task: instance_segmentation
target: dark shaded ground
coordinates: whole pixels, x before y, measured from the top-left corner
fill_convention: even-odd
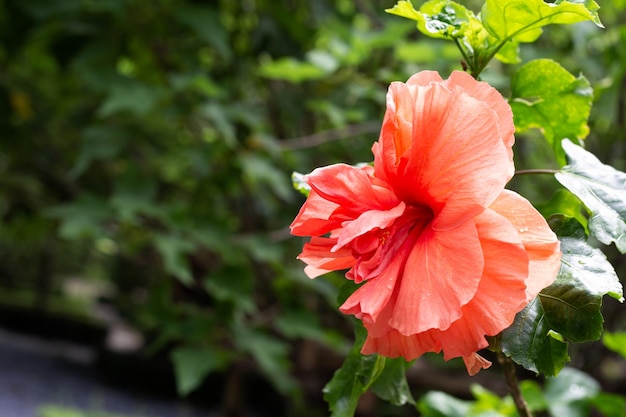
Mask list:
[[[55,405],[78,408],[85,410],[115,413],[140,417],[217,417],[218,413],[200,409],[181,400],[157,398],[138,392],[134,393],[107,385],[101,380],[94,365],[95,354],[91,349],[64,342],[56,342],[10,332],[0,329],[0,417],[36,417],[38,409],[43,405]]]

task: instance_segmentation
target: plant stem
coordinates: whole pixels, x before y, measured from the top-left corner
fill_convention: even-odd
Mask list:
[[[529,409],[528,406],[521,393],[518,380],[516,374],[515,364],[509,357],[505,356],[502,352],[498,352],[497,355],[499,364],[500,364],[503,370],[507,384],[507,387],[509,392],[513,398],[516,408],[520,417],[532,417],[532,414]]]
[[[560,170],[548,169],[529,169],[525,170],[521,170],[515,171],[514,175],[517,176],[523,175],[544,174],[549,174],[551,175],[560,172]]]

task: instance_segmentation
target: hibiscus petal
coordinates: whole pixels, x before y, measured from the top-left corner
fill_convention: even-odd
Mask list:
[[[343,213],[354,218],[366,211],[374,209],[384,210],[392,208],[398,205],[399,201],[391,189],[384,188],[379,185],[373,185],[372,180],[365,170],[344,164],[336,164],[316,169],[303,179],[320,195],[330,201],[339,205]]]
[[[424,229],[411,251],[407,259],[390,323],[391,327],[396,328],[401,334],[408,335],[419,333],[431,329],[446,329],[461,316],[461,307],[473,298],[478,287],[484,266],[483,255],[476,227],[473,222],[467,222],[455,229],[448,231],[436,231],[431,228]]]
[[[356,220],[345,223],[343,229],[339,235],[337,243],[333,249],[336,250],[346,245],[358,237],[374,229],[384,229],[391,225],[394,221],[404,213],[406,206],[402,201],[397,206],[388,210],[369,210],[360,215]]]
[[[468,94],[474,98],[486,103],[495,111],[498,117],[499,134],[508,149],[509,158],[512,160],[513,156],[512,147],[515,141],[514,134],[515,129],[513,121],[513,114],[511,108],[498,91],[485,82],[477,82],[472,76],[465,72],[459,71],[453,71],[449,78],[445,83],[452,88],[456,86],[460,87]]]
[[[342,249],[335,251],[330,251],[336,243],[336,239],[332,238],[318,237],[313,236],[310,242],[304,245],[302,253],[297,258],[309,265],[305,268],[305,272],[309,278],[313,278],[331,271],[347,269],[352,267],[356,261],[352,254],[351,250],[347,249]]]
[[[560,243],[556,236],[549,227],[542,215],[531,205],[529,201],[512,191],[504,190],[491,206],[492,209],[508,219],[516,229],[529,257],[529,276],[526,282],[527,301],[531,300],[544,288],[551,284],[555,280],[561,264],[561,258]]]
[[[421,71],[413,75],[407,80],[406,84],[410,86],[415,85],[420,85],[424,86],[434,82],[436,83],[444,81],[441,77],[437,71],[432,71],[424,70],[426,71]]]
[[[371,337],[372,331],[368,329],[368,335],[361,351],[363,355],[377,353],[386,357],[402,357],[408,361],[413,360],[428,352],[441,352],[441,343],[433,336],[432,332],[426,332],[414,335],[406,336],[393,329],[381,337]]]
[[[516,313],[520,311],[526,303],[526,288],[525,281],[528,275],[528,257],[515,228],[508,220],[494,211],[489,209],[476,218],[476,225],[484,257],[484,268],[480,283],[474,297],[462,309],[462,316],[439,336],[444,347],[444,356],[446,360],[454,357],[465,356],[487,346],[486,335],[494,336],[512,324]]]
[[[458,88],[451,90],[440,84],[430,84],[426,86],[415,86],[412,107],[414,113],[410,132],[401,132],[402,138],[411,136],[412,146],[397,163],[387,150],[398,133],[383,129],[378,149],[374,149],[376,176],[381,171],[398,196],[408,204],[425,205],[431,208],[437,217],[434,224],[435,229],[444,230],[453,228],[477,215],[495,199],[511,176],[513,169],[506,146],[499,136],[498,115],[489,105],[472,97]],[[388,109],[388,118],[400,113],[400,109]],[[394,89],[389,94],[407,94],[406,90]],[[397,103],[404,103],[408,100],[396,100]]]
[[[490,367],[492,363],[476,353],[463,357],[463,360],[467,369],[469,375],[472,376],[476,375],[481,369],[486,369]]]
[[[328,200],[318,194],[315,190],[311,190],[310,194],[300,210],[298,214],[290,226],[291,234],[298,236],[318,236],[323,235],[333,230],[338,228],[345,219],[340,219],[336,218],[330,221],[332,215],[337,209],[339,205]]]

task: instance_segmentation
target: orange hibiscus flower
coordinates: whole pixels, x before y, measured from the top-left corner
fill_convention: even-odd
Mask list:
[[[333,270],[350,269],[345,276],[361,286],[340,307],[341,312],[360,318],[369,333],[361,352],[413,360],[426,352],[444,352],[444,358],[462,357],[471,375],[492,364],[475,352],[489,345],[485,337],[495,335],[512,324],[515,315],[546,286],[553,282],[560,266],[559,242],[543,218],[526,199],[504,188],[514,173],[512,148],[514,128],[510,106],[495,89],[463,72],[455,72],[445,81],[435,72],[425,71],[414,75],[406,83],[392,82],[387,95],[387,108],[379,140],[373,145],[374,165],[360,168],[339,164],[316,169],[304,178],[311,188],[310,194],[291,226],[292,235],[313,236],[299,257],[307,264],[305,272],[312,278]]]

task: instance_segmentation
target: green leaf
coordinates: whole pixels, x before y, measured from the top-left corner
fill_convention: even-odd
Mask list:
[[[247,352],[253,357],[256,363],[264,374],[279,392],[287,395],[296,393],[298,389],[298,384],[289,373],[290,363],[288,358],[289,350],[289,346],[284,342],[270,335],[259,329],[252,329],[236,321],[233,324],[233,334],[235,343],[238,349],[242,351]]]
[[[290,310],[289,312],[281,315],[274,322],[276,328],[284,335],[289,338],[304,338],[318,341],[328,346],[338,350],[344,347],[346,342],[343,336],[338,332],[324,327],[315,313],[306,310],[298,311]]]
[[[467,401],[463,401],[443,392],[435,391],[430,391],[419,400],[418,407],[419,412],[425,417],[467,417],[473,403]]]
[[[185,285],[192,285],[193,279],[188,262],[185,255],[197,248],[195,244],[184,238],[172,235],[161,234],[155,237],[154,243],[162,258],[166,271],[178,279]]]
[[[554,3],[547,3],[542,0],[487,0],[481,10],[481,19],[486,30],[497,39],[504,40],[514,40],[520,42],[533,42],[541,35],[542,31],[541,27],[551,24],[570,24],[585,21],[593,21],[596,25],[603,27],[596,11],[600,8],[595,1],[574,1],[570,2],[561,0]]]
[[[242,265],[226,265],[218,270],[211,273],[204,281],[204,286],[210,294],[218,300],[231,302],[242,311],[251,312],[255,311],[255,305],[253,299],[253,278],[249,269]]]
[[[412,362],[407,362],[402,358],[385,358],[384,368],[374,383],[372,384],[371,389],[378,397],[396,406],[401,406],[408,403],[415,404],[415,401],[411,393],[406,377],[406,372]]]
[[[592,236],[607,245],[613,242],[621,253],[626,253],[626,174],[608,165],[603,164],[592,154],[568,141],[564,140],[562,145],[567,155],[569,163],[561,172],[554,175],[558,181],[580,199],[591,212],[588,228]]]
[[[355,329],[356,337],[355,344],[344,361],[343,365],[334,374],[332,378],[323,389],[325,401],[329,404],[329,408],[332,413],[330,417],[352,417],[355,413],[359,398],[363,395],[382,373],[385,365],[385,358],[378,355],[362,355],[360,352],[366,337],[366,330],[359,324],[355,322]]]
[[[626,417],[626,397],[615,394],[600,392],[590,401],[591,405],[599,410],[602,415],[609,417]]]
[[[527,369],[536,372],[542,372],[547,375],[556,375],[564,367],[566,362],[570,359],[567,353],[567,344],[554,338],[550,332],[551,328],[545,317],[545,312],[539,296],[538,296],[521,311],[517,314],[513,324],[502,333],[502,351],[517,363]]]
[[[561,235],[562,265],[555,282],[540,293],[522,312],[518,313],[512,326],[504,331],[502,340],[503,352],[512,358],[519,364],[532,371],[543,372],[547,375],[556,375],[568,359],[566,341],[580,342],[596,340],[601,336],[603,319],[601,313],[602,297],[607,294],[620,300],[622,299],[622,287],[612,266],[601,251],[590,246],[580,237],[585,238],[584,230],[574,219],[570,219],[557,228],[557,233]],[[566,232],[570,236],[563,236]]]
[[[548,405],[544,395],[541,387],[536,381],[530,380],[524,380],[520,382],[520,389],[523,397],[526,401],[529,408],[531,412],[535,412],[540,411],[547,409]]]
[[[418,30],[428,36],[435,38],[449,39],[462,37],[469,26],[471,21],[478,21],[474,14],[463,6],[455,2],[447,0],[431,0],[423,4],[419,11],[415,10],[411,2],[400,0],[393,8],[384,10],[388,13],[411,19],[416,21]]]
[[[113,211],[106,201],[86,193],[83,193],[77,200],[71,203],[51,207],[45,210],[46,215],[60,220],[59,236],[68,239],[77,239],[87,237],[100,237],[107,234],[104,230],[104,224],[113,216]]]
[[[262,63],[259,69],[259,75],[265,78],[288,81],[294,83],[299,83],[304,81],[321,79],[327,76],[327,71],[314,64],[307,62],[299,61],[291,57],[285,57],[274,61],[268,60]]]
[[[558,161],[563,164],[566,160],[560,143],[564,138],[577,139],[584,139],[590,131],[587,122],[590,113],[593,97],[593,91],[587,79],[582,76],[575,77],[556,62],[548,59],[538,59],[530,62],[521,67],[513,76],[511,82],[512,93],[510,102],[514,115],[514,120],[517,132],[523,132],[532,128],[540,129],[553,149]]]
[[[609,349],[617,353],[626,359],[626,332],[618,332],[612,333],[608,332],[604,332],[602,340],[603,344]]]
[[[579,199],[566,189],[559,189],[548,202],[536,205],[537,209],[547,218],[557,215],[565,216],[570,218],[574,218],[583,228],[583,233],[587,228],[588,219],[586,218],[587,210]]]
[[[177,391],[180,396],[185,396],[200,386],[202,382],[210,373],[224,368],[229,363],[229,355],[222,351],[208,348],[195,348],[181,347],[172,351],[171,355],[171,359],[173,363],[176,380]]]
[[[581,371],[571,368],[564,368],[556,378],[548,378],[546,382],[544,393],[551,415],[556,416],[581,417],[587,415],[588,403],[591,400],[600,392],[600,385],[593,378]]]

